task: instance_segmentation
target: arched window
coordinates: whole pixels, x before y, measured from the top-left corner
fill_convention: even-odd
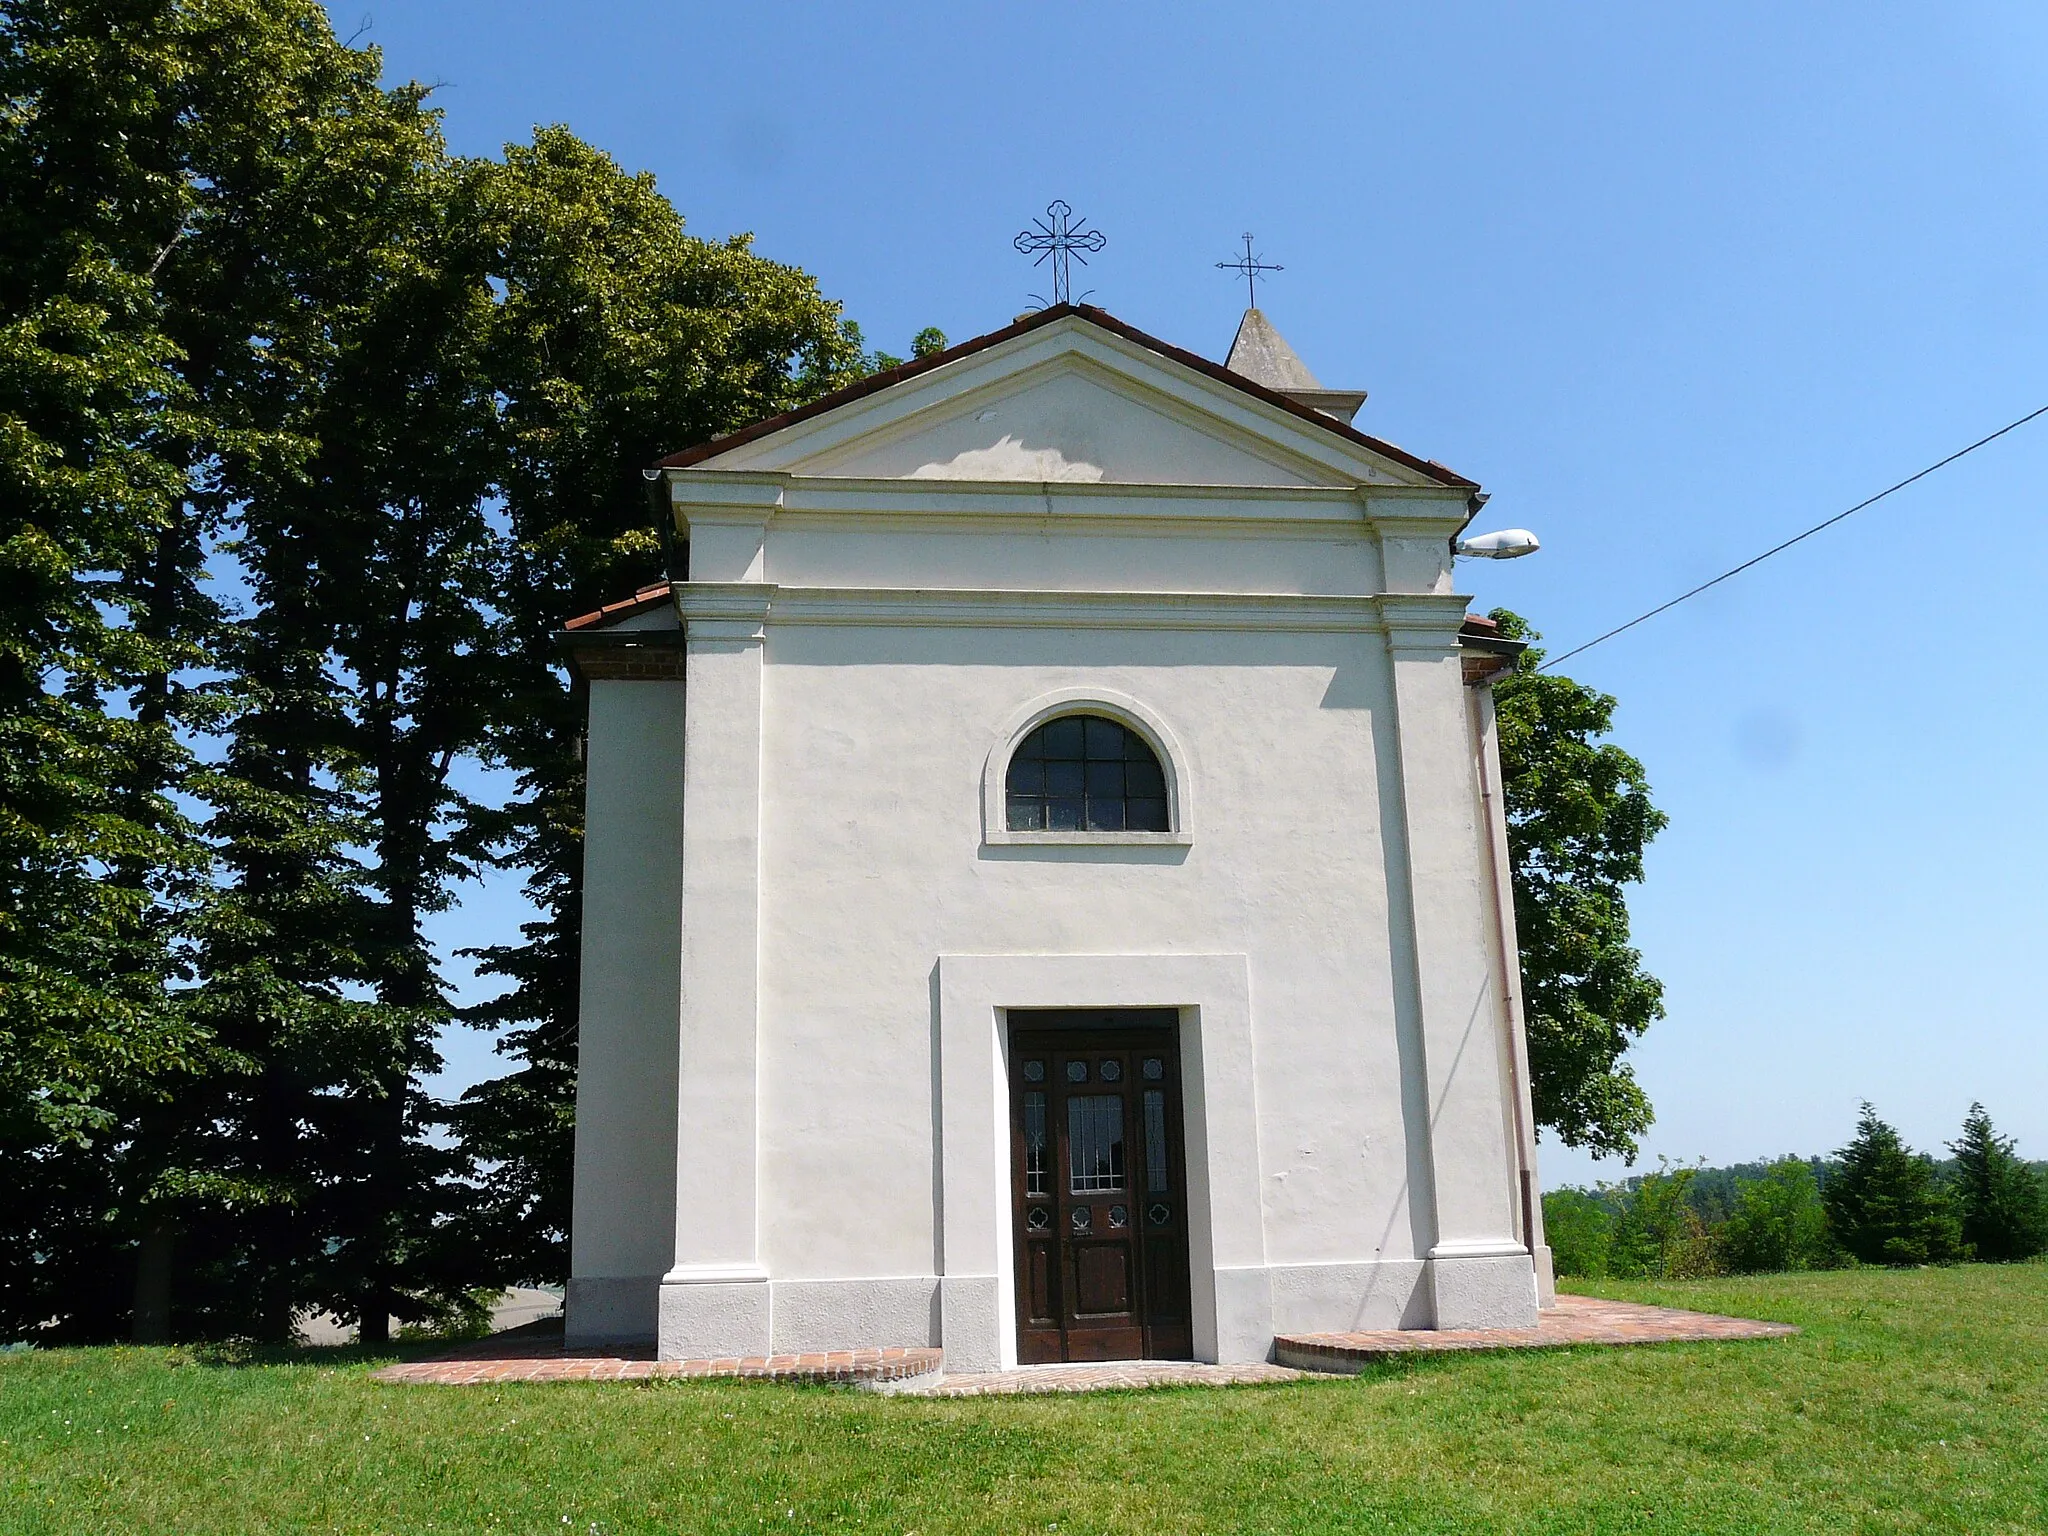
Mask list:
[[[1027,736],[1011,757],[1006,776],[1006,824],[1010,831],[1109,831],[1168,832],[1167,790],[1159,759],[1144,738],[1115,720],[1092,715],[1070,715],[1050,720]]]

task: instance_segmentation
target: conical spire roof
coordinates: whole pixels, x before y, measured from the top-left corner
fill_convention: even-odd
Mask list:
[[[1286,392],[1299,389],[1321,390],[1321,384],[1261,310],[1255,307],[1245,310],[1225,364],[1230,370],[1277,391]]]
[[[1348,424],[1367,397],[1365,391],[1326,390],[1261,310],[1255,307],[1245,310],[1225,365],[1229,370]]]

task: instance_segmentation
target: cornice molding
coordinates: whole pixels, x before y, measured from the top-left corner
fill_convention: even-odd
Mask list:
[[[757,636],[765,624],[912,627],[1149,629],[1388,633],[1391,645],[1454,649],[1470,600],[1463,595],[1390,593],[1355,595],[935,588],[820,587],[758,583],[677,583],[677,604],[691,637],[731,638],[728,626]]]
[[[1375,631],[1382,626],[1372,597],[1135,592],[945,589],[884,589],[779,587],[769,618],[777,624],[926,627],[1222,630]]]
[[[777,589],[773,584],[742,582],[737,583],[687,582],[675,586],[677,605],[690,641],[761,641]]]

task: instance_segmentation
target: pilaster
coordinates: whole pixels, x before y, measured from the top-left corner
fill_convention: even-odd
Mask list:
[[[1516,1156],[1489,902],[1477,854],[1484,838],[1457,634],[1466,604],[1453,594],[1413,593],[1382,595],[1394,700],[1407,875],[1405,902],[1415,954],[1412,973],[1427,1106],[1433,1241],[1428,1253],[1438,1328],[1533,1326],[1537,1293],[1530,1253],[1517,1235],[1512,1177]]]
[[[768,1354],[771,1328],[769,1276],[759,1260],[759,1105],[758,1098],[761,733],[765,619],[773,588],[761,583],[689,583],[678,587],[678,603],[687,631],[680,1009],[674,1263],[661,1284],[659,1352],[663,1358]]]

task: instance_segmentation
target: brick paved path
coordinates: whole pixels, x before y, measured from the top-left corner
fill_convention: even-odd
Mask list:
[[[1036,1366],[986,1373],[943,1375],[940,1349],[904,1348],[742,1358],[658,1361],[651,1350],[602,1354],[566,1351],[558,1334],[537,1333],[477,1341],[435,1358],[384,1367],[373,1378],[389,1382],[457,1385],[502,1382],[639,1380],[657,1378],[723,1378],[866,1385],[882,1391],[929,1396],[1006,1395],[1170,1386],[1255,1384],[1298,1380],[1305,1372],[1354,1373],[1373,1361],[1414,1353],[1770,1338],[1795,1334],[1791,1326],[1560,1294],[1556,1310],[1544,1313],[1535,1329],[1450,1331],[1409,1330],[1291,1335],[1275,1339],[1278,1364],[1209,1365],[1189,1362],[1117,1362],[1104,1364]]]
[[[894,1395],[949,1397],[1059,1393],[1180,1386],[1216,1386],[1260,1384],[1300,1380],[1305,1373],[1285,1366],[1263,1363],[1228,1365],[1165,1361],[1134,1361],[1099,1364],[1038,1365],[991,1372],[918,1377],[876,1388]]]
[[[731,1378],[807,1383],[880,1383],[936,1373],[943,1357],[937,1348],[897,1348],[756,1357],[659,1361],[648,1350],[629,1355],[567,1352],[558,1337],[552,1340],[517,1341],[510,1346],[491,1347],[489,1339],[439,1358],[389,1366],[372,1373],[374,1379],[388,1382],[457,1385],[504,1382],[641,1380],[659,1378]]]
[[[1409,1353],[1541,1348],[1586,1344],[1610,1345],[1774,1338],[1796,1334],[1798,1329],[1788,1325],[1560,1294],[1555,1309],[1541,1314],[1534,1330],[1397,1330],[1289,1335],[1276,1339],[1276,1354],[1282,1363],[1305,1370],[1347,1373],[1371,1362]]]

